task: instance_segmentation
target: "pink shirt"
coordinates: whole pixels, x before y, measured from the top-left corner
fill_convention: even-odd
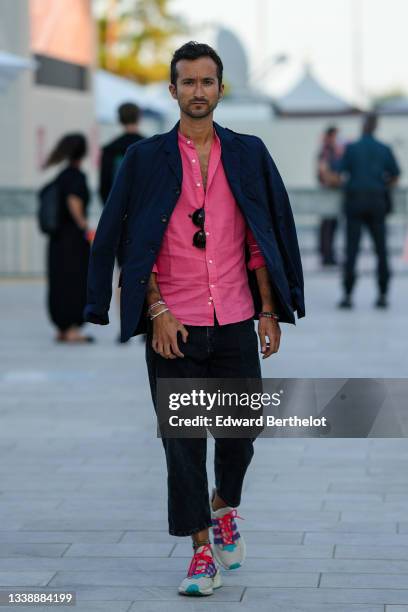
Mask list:
[[[203,186],[198,154],[193,142],[178,132],[178,142],[182,160],[183,176],[181,195],[170,218],[153,270],[156,274],[161,294],[171,312],[184,324],[200,326],[210,326],[214,324],[214,308],[220,325],[230,324],[248,319],[254,315],[254,304],[248,283],[245,260],[245,243],[249,245],[250,257],[247,266],[252,270],[266,265],[260,250],[231,192],[221,161],[221,143],[215,131],[210,154],[206,190]],[[204,206],[205,212],[206,249],[200,249],[192,245],[193,234],[199,230],[188,215]]]

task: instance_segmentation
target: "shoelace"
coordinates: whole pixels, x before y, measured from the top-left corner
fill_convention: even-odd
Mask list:
[[[237,514],[237,510],[233,509],[228,513],[221,517],[215,519],[220,527],[221,535],[224,545],[233,544],[234,542],[232,537],[233,535],[233,522],[236,517],[240,519],[245,520]]]
[[[202,550],[200,552],[196,551],[193,557],[188,570],[188,577],[190,577],[199,574],[208,573],[211,575],[213,574],[212,567],[209,572],[209,565],[213,567],[214,563],[213,558],[211,553],[211,545],[204,545]],[[208,549],[210,552],[208,555]]]

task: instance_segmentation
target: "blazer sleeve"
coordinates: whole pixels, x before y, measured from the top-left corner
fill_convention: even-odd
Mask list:
[[[103,210],[98,224],[91,250],[88,271],[87,294],[87,303],[84,310],[84,320],[92,323],[104,325],[109,323],[108,313],[112,295],[112,283],[115,258],[120,240],[123,220],[126,213],[131,189],[132,174],[134,174],[135,154],[132,146],[126,154],[122,162]]]
[[[304,283],[303,272],[295,224],[289,198],[285,186],[278,170],[265,144],[262,142],[263,165],[266,175],[271,216],[274,222],[274,227],[279,248],[282,256],[289,285],[293,304],[293,308],[297,311],[298,318],[305,317],[304,292]]]

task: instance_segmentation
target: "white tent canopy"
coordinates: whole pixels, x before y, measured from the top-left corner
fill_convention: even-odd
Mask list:
[[[318,81],[312,74],[310,68],[306,67],[303,75],[297,84],[286,94],[275,100],[275,104],[277,108],[282,114],[295,115],[334,115],[355,113],[357,109],[344,100],[321,85]]]
[[[34,70],[38,64],[33,60],[29,59],[12,54],[4,51],[0,51],[0,91],[4,91],[8,86],[23,70]]]
[[[149,111],[164,117],[173,107],[172,100],[167,88],[167,83],[161,83],[149,85],[141,85],[135,82],[108,72],[103,70],[97,70],[95,73],[95,80],[94,84],[96,111],[98,121],[105,123],[114,123],[117,119],[117,109],[119,105],[125,102],[133,102],[139,106],[143,111]]]

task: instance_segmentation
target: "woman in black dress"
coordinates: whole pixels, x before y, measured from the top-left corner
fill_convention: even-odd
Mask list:
[[[47,159],[45,168],[66,161],[65,167],[56,178],[59,195],[59,207],[60,229],[49,238],[47,267],[48,275],[48,309],[50,317],[58,330],[57,341],[64,342],[88,342],[94,339],[80,334],[80,328],[83,323],[83,312],[86,302],[86,289],[91,233],[88,228],[87,217],[87,209],[89,201],[89,192],[85,175],[80,169],[81,163],[87,152],[87,143],[83,134],[68,134],[61,139]]]

